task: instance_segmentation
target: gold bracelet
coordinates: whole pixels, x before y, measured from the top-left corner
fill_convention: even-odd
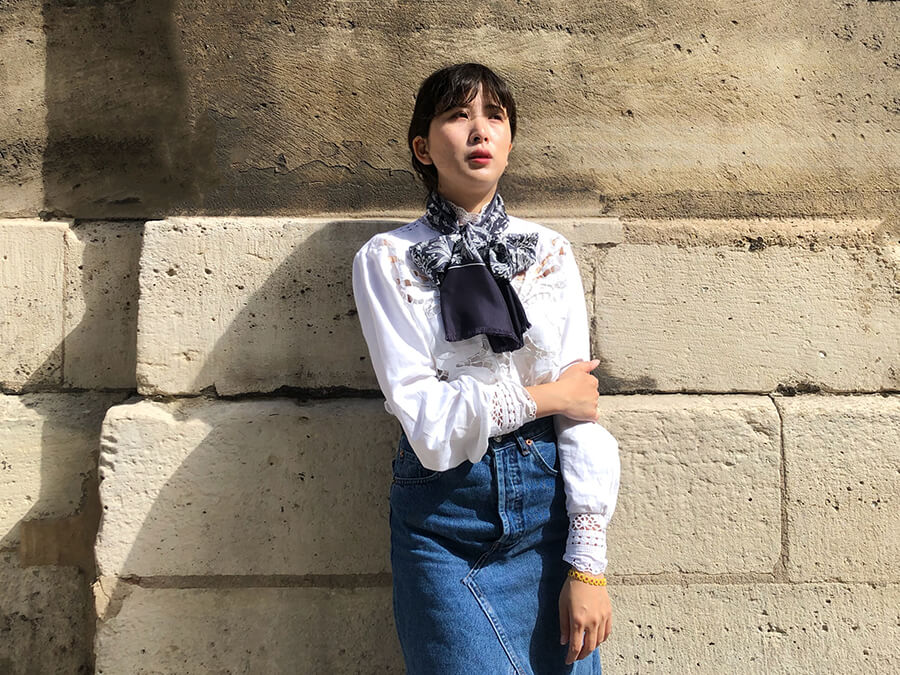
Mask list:
[[[568,576],[588,584],[596,586],[607,586],[607,580],[605,576],[595,577],[584,573],[570,567],[568,571]]]

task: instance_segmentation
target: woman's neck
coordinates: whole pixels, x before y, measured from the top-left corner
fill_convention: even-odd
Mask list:
[[[459,193],[447,190],[440,186],[438,188],[438,192],[441,196],[454,204],[470,213],[480,213],[483,209],[493,198],[496,191],[496,184],[485,194]]]

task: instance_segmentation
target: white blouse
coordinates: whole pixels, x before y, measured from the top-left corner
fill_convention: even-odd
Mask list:
[[[446,342],[441,321],[438,287],[413,265],[406,254],[411,245],[439,235],[423,218],[393,230],[372,236],[354,256],[352,280],[358,315],[387,411],[396,416],[424,468],[447,471],[466,460],[477,463],[487,450],[489,438],[515,430],[535,417],[536,405],[525,387],[554,381],[569,364],[590,358],[588,321],[581,277],[569,241],[549,228],[511,216],[506,233],[538,232],[536,263],[510,281],[532,325],[524,334],[525,346],[512,352],[494,353],[483,334],[457,342]],[[570,524],[564,560],[580,571],[601,575],[606,569],[606,530],[615,507],[621,475],[617,440],[604,428],[595,422],[578,422],[557,414],[554,419]]]

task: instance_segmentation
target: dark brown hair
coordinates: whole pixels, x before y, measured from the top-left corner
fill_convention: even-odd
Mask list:
[[[437,70],[425,79],[418,92],[408,132],[408,143],[412,158],[413,167],[429,190],[437,191],[438,175],[434,165],[427,165],[420,162],[413,151],[413,141],[418,135],[427,138],[431,122],[435,117],[452,108],[467,104],[477,96],[480,84],[484,98],[503,107],[509,120],[512,140],[515,136],[517,119],[515,100],[506,82],[489,68],[479,63],[463,63],[449,66]]]

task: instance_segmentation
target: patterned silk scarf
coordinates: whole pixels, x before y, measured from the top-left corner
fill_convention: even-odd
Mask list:
[[[413,245],[410,249],[410,256],[415,265],[440,288],[441,313],[447,341],[465,340],[477,334],[486,334],[493,352],[515,351],[524,345],[523,334],[530,326],[523,307],[509,280],[535,262],[537,233],[521,234],[505,234],[509,221],[502,198],[497,192],[479,220],[460,226],[455,206],[436,192],[432,192],[427,202],[425,220],[441,236]]]

